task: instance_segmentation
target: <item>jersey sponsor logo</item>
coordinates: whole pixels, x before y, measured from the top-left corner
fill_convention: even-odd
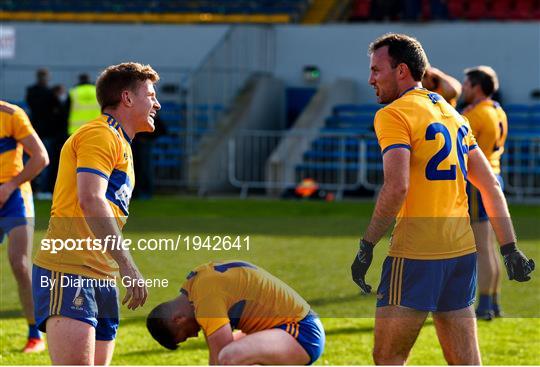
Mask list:
[[[75,297],[73,301],[73,305],[77,308],[81,308],[83,306],[84,302],[84,298],[81,296],[77,296],[79,297]]]
[[[129,214],[128,209],[133,190],[131,182],[126,172],[114,169],[110,176],[106,194],[106,198],[111,202],[117,206],[123,213],[126,217]]]
[[[129,204],[132,194],[132,190],[128,185],[124,184],[115,192],[115,198],[119,201],[120,201],[123,207],[128,208]]]

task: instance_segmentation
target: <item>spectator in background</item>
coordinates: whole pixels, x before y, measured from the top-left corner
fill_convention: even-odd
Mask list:
[[[55,102],[56,99],[52,90],[48,85],[50,77],[49,71],[45,68],[39,68],[36,73],[37,79],[36,84],[27,88],[26,101],[30,110],[30,118],[34,126],[35,131],[43,143],[50,157],[54,149],[55,130],[51,127],[54,123],[53,119]],[[40,199],[44,199],[52,197],[52,188],[50,185],[50,168],[46,167],[36,179],[35,186],[36,198]]]
[[[137,139],[132,142],[132,148],[133,154],[135,175],[137,178],[137,185],[135,186],[133,194],[136,199],[148,199],[152,197],[154,188],[153,179],[153,166],[154,161],[152,156],[152,152],[156,139],[161,136],[166,135],[166,131],[165,126],[158,113],[154,119],[155,129],[153,133],[148,133],[144,132],[137,135]]]
[[[400,14],[401,10],[401,5],[400,1],[396,0],[373,0],[371,4],[370,13],[370,18],[374,20],[380,21],[385,20],[394,20],[399,19]]]
[[[68,120],[70,107],[69,102],[69,98],[66,89],[61,83],[52,87],[52,89],[55,99],[51,128],[54,132],[53,142],[50,154],[50,161],[49,188],[54,189],[58,168],[61,149],[68,136]]]
[[[96,94],[96,87],[91,82],[88,74],[83,73],[79,75],[79,83],[69,91],[70,108],[69,119],[69,124],[68,131],[71,136],[80,126],[87,122],[95,119],[101,115],[101,110],[97,101]]]
[[[462,87],[458,80],[438,69],[431,66],[427,68],[427,69],[422,80],[423,87],[440,95],[449,103],[454,107],[456,107],[458,98],[460,97]]]

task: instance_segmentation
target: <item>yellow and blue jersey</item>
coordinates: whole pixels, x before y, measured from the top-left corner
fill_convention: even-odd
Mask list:
[[[84,125],[66,141],[61,152],[59,169],[53,196],[50,221],[46,237],[50,239],[76,239],[95,238],[86,222],[78,200],[77,191],[77,174],[81,172],[93,173],[108,181],[105,197],[121,230],[129,215],[128,208],[135,181],[132,154],[129,138],[123,130],[119,122],[109,115],[103,114],[98,118]],[[34,264],[46,269],[98,278],[114,277],[119,267],[109,254],[85,249],[81,251],[68,251],[64,249],[55,254],[40,249],[35,256]]]
[[[21,173],[24,167],[23,160],[23,146],[20,141],[35,133],[30,121],[23,109],[15,105],[0,100],[0,185],[9,181]],[[0,208],[0,243],[3,242],[4,234],[8,233],[14,228],[19,226],[28,224],[27,218],[34,218],[34,210],[31,186],[29,182],[24,182],[15,190]]]
[[[501,157],[504,152],[504,146],[508,132],[508,124],[506,114],[498,103],[490,99],[486,99],[478,103],[470,109],[466,110],[463,114],[469,121],[474,135],[480,148],[488,160],[495,174],[500,174],[500,161]]]
[[[406,198],[397,216],[391,240],[389,256],[416,259],[443,259],[462,256],[476,251],[475,243],[469,220],[466,186],[468,151],[477,147],[469,122],[439,95],[422,88],[414,88],[407,91],[399,98],[377,112],[374,123],[375,131],[383,154],[394,148],[406,148],[410,150],[410,184]]]
[[[9,181],[20,173],[24,169],[23,158],[23,147],[20,141],[25,138],[35,133],[30,121],[23,109],[15,105],[0,100],[0,184]],[[26,182],[20,186],[21,191],[31,193],[30,182]]]
[[[196,267],[188,276],[180,291],[185,294],[194,307],[196,319],[207,337],[229,322],[233,328],[239,329],[248,334],[272,328],[285,324],[295,325],[309,314],[310,308],[306,301],[290,287],[280,280],[262,269],[250,263],[241,261],[228,261],[224,262],[211,262]]]

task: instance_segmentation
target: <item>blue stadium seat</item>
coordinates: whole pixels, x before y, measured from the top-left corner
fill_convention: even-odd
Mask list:
[[[372,104],[362,104],[358,105],[354,104],[346,104],[342,105],[335,105],[332,111],[334,115],[357,114],[356,115],[360,114],[367,115],[374,115],[381,107],[380,105]]]
[[[516,114],[514,115],[520,114],[525,115],[529,114],[530,107],[529,105],[521,104],[508,104],[503,106],[504,111],[508,114]]]

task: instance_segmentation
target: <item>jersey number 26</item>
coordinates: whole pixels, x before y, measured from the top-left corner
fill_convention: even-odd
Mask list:
[[[425,137],[426,140],[435,140],[437,134],[442,134],[444,138],[444,145],[429,161],[425,170],[426,178],[429,180],[456,180],[456,165],[452,164],[449,169],[438,169],[439,164],[446,159],[450,154],[452,150],[452,141],[454,140],[446,126],[438,122],[434,122],[427,127]],[[465,179],[467,178],[467,168],[465,164],[465,154],[468,154],[468,146],[463,144],[463,140],[466,136],[468,132],[468,127],[464,125],[458,129],[456,140],[458,161],[459,161],[459,165]]]

